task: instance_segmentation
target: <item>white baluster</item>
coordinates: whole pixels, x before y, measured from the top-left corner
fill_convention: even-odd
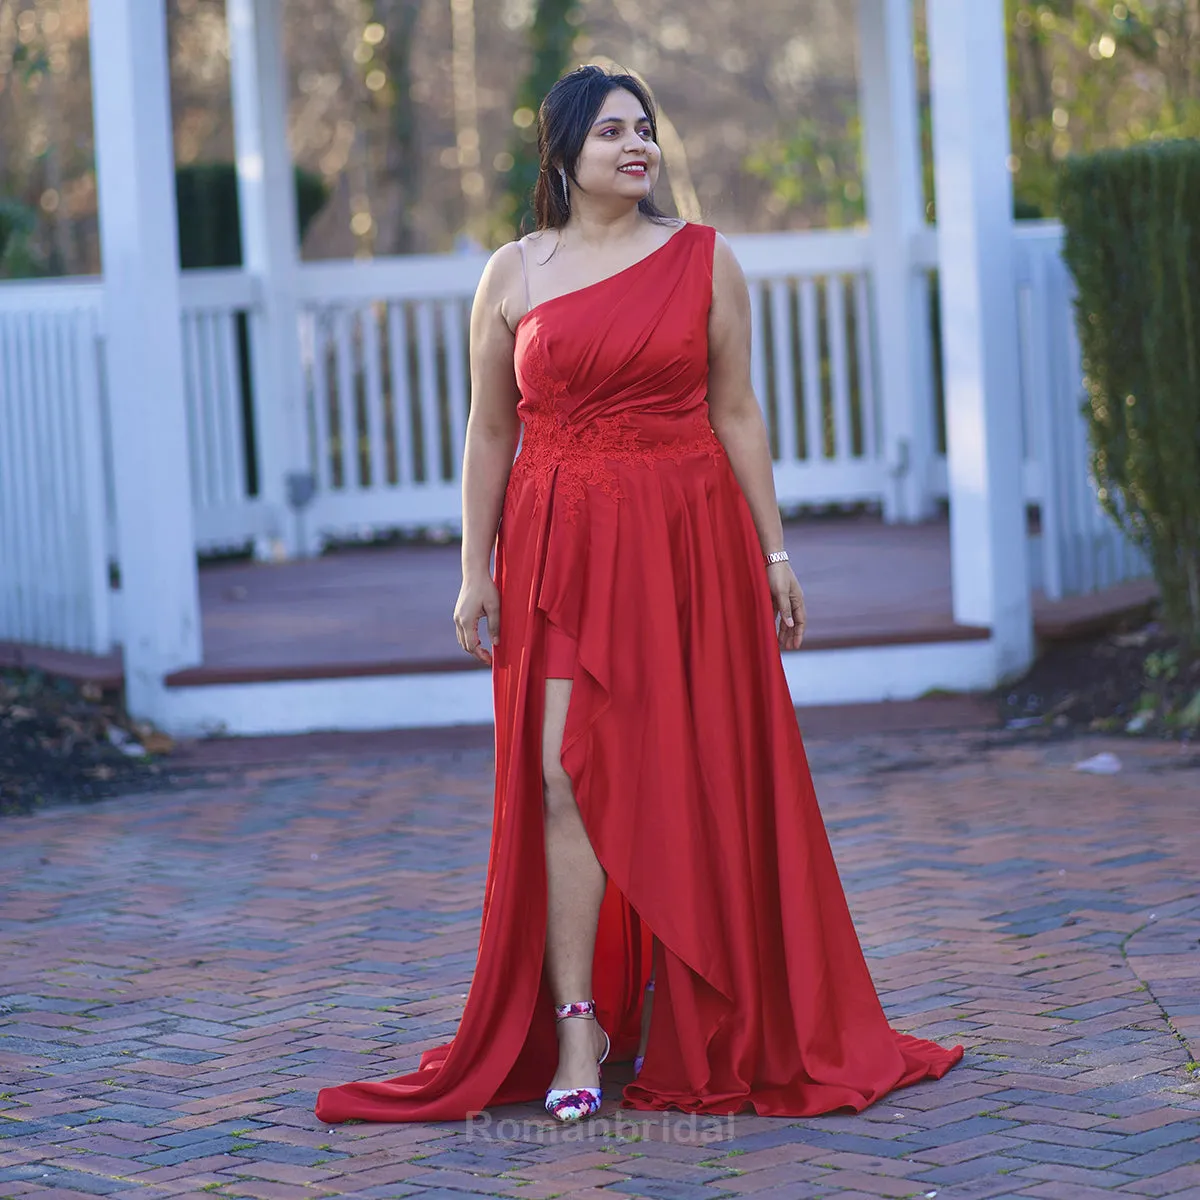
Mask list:
[[[814,278],[806,276],[801,280],[799,289],[800,311],[800,342],[803,388],[803,407],[806,443],[806,462],[811,465],[821,462],[823,457],[823,391],[821,377],[821,361],[822,351],[820,335],[816,282]]]

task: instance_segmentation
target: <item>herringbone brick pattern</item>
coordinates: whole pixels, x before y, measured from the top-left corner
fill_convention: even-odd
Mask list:
[[[0,823],[0,1197],[421,1197],[468,1200],[491,1196],[573,1200],[939,1196],[943,1199],[1200,1196],[1200,1083],[1188,1072],[1200,1038],[1200,888],[1195,861],[1200,760],[1169,746],[1113,745],[1127,765],[1116,777],[1079,775],[1071,764],[1103,747],[1089,740],[1015,744],[977,734],[896,735],[818,740],[809,745],[832,841],[884,1005],[898,1028],[968,1046],[967,1059],[944,1080],[895,1093],[865,1113],[801,1121],[631,1113],[616,1106],[625,1065],[606,1073],[610,1096],[599,1119],[577,1128],[552,1128],[535,1105],[492,1112],[464,1125],[321,1127],[311,1113],[315,1089],[329,1082],[395,1075],[453,1032],[472,967],[490,822],[490,756],[474,749],[254,769],[161,796],[126,798],[88,809],[57,809]]]

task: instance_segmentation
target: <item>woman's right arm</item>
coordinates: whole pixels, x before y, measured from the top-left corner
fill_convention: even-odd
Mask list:
[[[520,292],[520,249],[514,242],[498,250],[488,262],[475,295],[470,328],[471,401],[466,432],[462,477],[463,495],[462,584],[454,615],[457,637],[462,648],[490,666],[492,652],[480,642],[477,623],[486,617],[490,643],[500,640],[499,594],[490,572],[491,555],[501,515],[504,493],[516,450],[520,427],[516,411],[519,394],[514,371],[514,337],[506,317],[507,307]]]

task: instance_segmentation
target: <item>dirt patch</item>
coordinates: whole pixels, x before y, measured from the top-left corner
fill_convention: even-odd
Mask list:
[[[121,710],[117,695],[100,693],[93,685],[80,686],[36,672],[0,671],[0,814],[29,812],[51,802],[87,803],[112,795],[161,786],[165,778],[161,755],[171,748],[171,741],[147,728],[135,726]]]
[[[1001,717],[1011,729],[1049,724],[1078,731],[1123,732],[1162,737],[1188,738],[1200,735],[1200,655],[1189,660],[1181,651],[1177,640],[1167,634],[1156,620],[1124,627],[1086,639],[1049,644],[1025,678],[996,692]]]

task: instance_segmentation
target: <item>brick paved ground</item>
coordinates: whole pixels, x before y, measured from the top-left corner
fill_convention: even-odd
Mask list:
[[[1083,742],[1009,743],[979,732],[816,738],[810,744],[825,816],[872,968],[893,1022],[904,1030],[969,1046],[966,1060],[943,1081],[896,1093],[864,1114],[799,1121],[622,1113],[610,1099],[599,1119],[577,1129],[552,1129],[532,1105],[464,1125],[321,1127],[310,1112],[316,1087],[333,1081],[395,1074],[452,1032],[472,966],[489,823],[489,754],[476,748],[317,760],[300,766],[248,768],[163,797],[135,797],[0,822],[0,1197],[393,1197],[674,1198],[897,1197],[1200,1197],[1200,1083],[1187,1070],[1200,1048],[1200,886],[1195,863],[1200,756],[1171,747]],[[1096,778],[1071,771],[1074,761],[1108,747],[1126,761],[1121,774]],[[610,1087],[629,1077],[621,1065],[609,1072]]]

